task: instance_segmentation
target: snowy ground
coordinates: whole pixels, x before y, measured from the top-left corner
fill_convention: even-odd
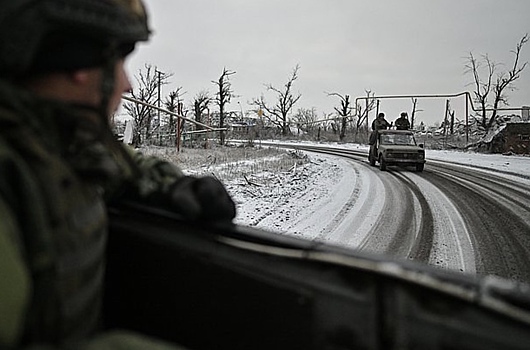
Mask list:
[[[232,176],[228,179],[219,176],[224,182],[237,203],[238,214],[235,221],[239,224],[262,228],[309,239],[325,240],[331,243],[353,247],[360,247],[365,237],[360,233],[369,231],[362,227],[364,221],[369,222],[368,216],[378,215],[377,208],[382,209],[382,204],[372,203],[380,198],[384,198],[384,194],[368,196],[367,191],[361,191],[372,181],[377,181],[370,172],[362,171],[363,167],[353,166],[351,160],[313,153],[304,153],[308,158],[303,162],[298,162],[288,168],[273,167],[269,169],[261,167],[259,172],[247,173],[243,176]],[[427,161],[445,160],[464,165],[478,166],[487,169],[501,170],[509,177],[513,174],[523,174],[530,182],[530,157],[481,154],[450,151],[439,151],[427,150]],[[360,216],[365,219],[357,221],[358,229],[356,235],[341,233],[340,227],[334,227],[335,216],[353,210],[363,210],[358,202],[371,201],[370,210]],[[328,144],[332,147],[367,150],[367,146],[351,144]],[[259,160],[249,153],[247,163]],[[221,174],[213,167],[209,167],[209,173]],[[352,223],[340,223],[335,226],[347,226]],[[335,235],[329,235],[330,231],[335,231]]]

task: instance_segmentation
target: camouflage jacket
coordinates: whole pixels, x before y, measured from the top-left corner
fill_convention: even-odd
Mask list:
[[[409,120],[405,117],[400,117],[395,121],[394,125],[395,124],[397,130],[406,130],[410,129],[410,124]]]
[[[17,348],[34,344],[50,344],[57,347],[74,344],[90,335],[97,329],[100,315],[104,269],[104,252],[107,235],[106,203],[125,194],[145,199],[155,193],[161,193],[182,176],[182,171],[169,163],[135,154],[113,138],[107,123],[92,110],[82,107],[43,101],[0,81],[0,296],[0,348]]]
[[[376,131],[379,130],[386,130],[386,129],[391,127],[391,125],[386,119],[382,118],[376,118],[372,123],[372,130]]]

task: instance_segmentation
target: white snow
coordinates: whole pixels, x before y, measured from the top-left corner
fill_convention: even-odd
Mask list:
[[[323,155],[309,152],[310,162],[288,172],[261,174],[257,180],[262,186],[243,184],[239,181],[230,181],[225,184],[237,203],[238,212],[236,223],[270,230],[307,239],[323,241],[350,247],[362,247],[366,238],[374,229],[373,224],[384,208],[385,198],[385,187],[379,183],[381,179],[373,174],[373,170],[357,162],[327,155]],[[530,157],[513,155],[481,154],[467,152],[426,150],[427,168],[430,162],[439,160],[448,161],[466,166],[472,166],[503,171],[503,175],[524,182],[530,182]],[[457,262],[441,261],[437,265],[448,265],[469,266],[470,271],[474,269],[474,261],[466,261],[466,257],[456,254]],[[452,211],[450,217],[454,218],[450,225],[459,227],[463,225],[455,208],[445,206],[439,210]],[[455,237],[454,245],[447,246],[443,249],[452,249],[469,243],[466,233],[461,231],[461,237]],[[330,147],[367,150],[367,146],[351,144],[329,144]],[[351,232],[352,222],[347,221],[355,219],[356,232]],[[421,187],[423,179],[418,176],[417,184]],[[517,177],[513,174],[522,175],[526,178]]]

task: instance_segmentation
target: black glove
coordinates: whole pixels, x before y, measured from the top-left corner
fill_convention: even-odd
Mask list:
[[[169,194],[170,204],[176,212],[181,213],[187,219],[209,221],[230,221],[235,218],[236,212],[235,204],[221,182],[212,176],[200,177],[185,176],[177,181],[171,188]]]

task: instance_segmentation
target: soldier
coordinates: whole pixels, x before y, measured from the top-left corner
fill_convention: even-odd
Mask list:
[[[116,111],[123,93],[131,89],[123,62],[137,42],[147,40],[150,32],[142,0],[0,0],[0,348],[18,349],[23,347],[84,349],[137,348],[169,348],[169,345],[128,333],[100,334],[98,330],[101,308],[107,221],[106,208],[109,201],[136,200],[173,209],[189,220],[231,221],[235,216],[235,205],[222,184],[211,177],[198,178],[185,176],[174,164],[136,154],[114,138],[109,125],[109,116]]]
[[[410,123],[408,119],[408,115],[407,112],[403,112],[399,115],[401,116],[397,119],[396,118],[395,125],[397,130],[409,130],[410,128]]]
[[[380,130],[386,130],[386,129],[391,127],[393,125],[385,119],[385,114],[381,112],[380,112],[376,118],[372,123],[372,131],[369,138],[369,145],[372,145],[376,143],[377,137],[377,131]]]
[[[379,113],[377,117],[372,123],[372,130],[376,131],[381,130],[385,130],[391,127],[393,125],[385,119],[385,114],[381,112],[382,113]]]

